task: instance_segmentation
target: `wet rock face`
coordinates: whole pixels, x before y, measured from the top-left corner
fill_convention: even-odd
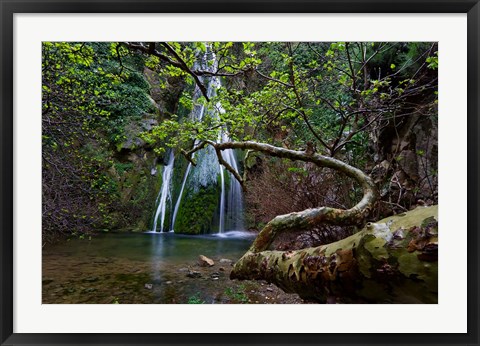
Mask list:
[[[201,187],[196,193],[188,189],[183,198],[182,201],[181,207],[178,212],[174,228],[176,233],[187,234],[199,234],[211,232],[215,226],[214,220],[216,213],[220,192],[219,186],[212,184],[206,187]]]
[[[381,191],[382,198],[385,202],[387,198],[396,201],[405,209],[413,209],[418,205],[432,205],[438,203],[438,124],[434,118],[427,116],[422,116],[418,114],[398,122],[392,122],[380,131],[378,141],[374,146],[376,164],[370,173]],[[379,215],[388,215],[393,206],[390,204],[378,210]],[[397,212],[403,209],[398,208]]]
[[[174,113],[177,104],[181,93],[185,87],[185,82],[179,77],[177,78],[173,77],[162,79],[160,77],[156,72],[148,68],[144,68],[144,75],[150,86],[150,95],[155,106],[160,114],[167,114]]]

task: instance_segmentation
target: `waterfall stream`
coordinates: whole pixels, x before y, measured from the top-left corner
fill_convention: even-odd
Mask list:
[[[167,201],[171,200],[171,182],[173,173],[174,161],[174,154],[172,150],[169,156],[169,160],[167,164],[164,168],[162,176],[162,186],[159,194],[156,211],[154,219],[152,231],[155,232],[157,231],[157,226],[158,220],[160,217],[160,231],[163,232],[166,213],[166,209]]]
[[[201,187],[220,184],[220,197],[217,217],[211,217],[218,220],[218,232],[222,233],[226,231],[244,229],[243,216],[244,211],[242,189],[240,184],[231,173],[227,171],[218,161],[214,151],[211,147],[207,147],[196,153],[196,167],[189,163],[185,171],[179,193],[174,204],[169,230],[174,231],[177,219],[183,200],[190,198],[189,193],[184,193],[187,186],[190,193],[201,193]],[[173,187],[174,154],[172,149],[168,163],[164,168],[162,179],[162,185],[157,202],[153,231],[157,231],[157,223],[160,219],[160,231],[164,232],[165,216],[167,212],[167,202],[173,202],[171,194]],[[205,114],[205,105],[196,103],[201,94],[200,90],[197,85],[192,97],[194,106],[190,114],[190,119],[196,121],[203,121]],[[203,77],[201,81],[207,83],[207,93],[210,98],[216,95],[216,91],[220,86],[220,79],[214,76],[207,80]],[[233,168],[238,171],[238,166],[234,150],[228,149],[222,152],[224,160]],[[216,64],[207,64],[208,60],[216,59],[211,55],[205,54],[200,64],[213,70]],[[208,113],[214,117],[224,112],[223,107],[217,103],[215,113]],[[219,141],[229,141],[226,127],[219,136]],[[220,181],[216,181],[219,175]],[[226,179],[228,173],[229,180]]]

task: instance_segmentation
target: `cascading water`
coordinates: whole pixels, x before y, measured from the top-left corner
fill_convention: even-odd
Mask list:
[[[167,207],[167,202],[170,201],[171,203],[171,182],[173,173],[174,161],[174,154],[172,150],[169,156],[169,160],[167,164],[164,168],[162,176],[162,186],[158,197],[157,198],[157,207],[154,219],[153,225],[152,232],[157,232],[157,227],[158,221],[160,218],[160,231],[163,232],[164,230],[164,225]]]
[[[243,197],[242,188],[238,180],[234,177],[232,173],[228,172],[229,176],[229,183],[230,181],[228,192],[225,187],[224,167],[220,165],[221,185],[221,198],[220,205],[219,228],[219,233],[223,233],[224,230],[230,231],[233,230],[244,230],[244,225],[243,220],[244,214]],[[226,149],[222,153],[223,158],[235,171],[239,172],[234,150],[230,149]],[[222,131],[220,138],[221,142],[226,142],[230,140],[227,134]],[[218,103],[216,107],[219,113],[223,113],[224,111],[223,107]]]
[[[175,223],[179,209],[182,199],[185,187],[190,171],[192,167],[192,163],[189,161],[182,183],[179,195],[175,204],[171,225],[170,230],[174,232]],[[193,109],[190,115],[191,119],[201,121],[203,117],[205,110],[205,106],[196,104]],[[200,89],[196,86],[193,99],[196,100],[200,97],[201,93]],[[211,94],[211,88],[210,85],[207,91],[207,94]],[[191,158],[194,159],[194,153]]]
[[[225,186],[222,186],[222,195],[226,194],[226,206],[220,210],[226,215],[223,217],[224,221],[224,230],[244,230],[244,225],[243,221],[244,211],[242,188],[240,184],[230,172],[230,185],[228,191],[225,191]],[[238,172],[237,162],[235,157],[235,153],[232,149],[228,149],[223,152],[224,160],[236,171]]]
[[[202,193],[201,189],[211,185],[218,186],[217,178],[220,174],[220,201],[218,219],[218,229],[219,233],[232,230],[244,230],[243,217],[243,199],[241,186],[232,174],[219,164],[214,149],[208,146],[204,149],[196,153],[196,167],[189,163],[185,171],[178,197],[174,205],[170,226],[170,231],[174,231],[183,199],[186,204],[193,194]],[[160,230],[164,231],[165,216],[167,208],[167,201],[171,200],[172,181],[174,157],[173,151],[171,152],[168,164],[164,167],[162,187],[158,199],[158,205],[154,221],[154,232],[156,229],[158,220],[160,220]],[[204,120],[205,110],[204,104],[195,104],[202,92],[196,87],[194,92],[193,99],[195,105],[190,114],[190,118],[195,121],[200,121]],[[207,94],[209,98],[213,97],[220,86],[220,80],[213,76],[207,80],[202,78],[202,82],[207,84]],[[233,168],[238,171],[238,167],[234,151],[230,149],[222,151],[223,159]],[[214,69],[216,64],[215,57],[207,52],[200,63],[202,68]],[[218,117],[224,111],[220,104],[216,105],[217,112],[208,114],[214,117]],[[220,141],[229,141],[229,136],[223,131],[219,138]],[[215,64],[207,63],[214,60]],[[226,179],[226,172],[230,178]],[[227,180],[229,184],[227,188]]]

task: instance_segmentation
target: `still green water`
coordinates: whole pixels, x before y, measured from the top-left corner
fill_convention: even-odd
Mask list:
[[[43,303],[187,303],[192,301],[192,297],[207,303],[221,303],[228,299],[225,295],[225,290],[235,283],[228,279],[232,264],[242,256],[252,243],[255,235],[245,232],[228,232],[221,235],[187,236],[171,233],[153,233],[103,234],[89,239],[73,239],[50,246],[43,249]],[[197,265],[198,255],[204,255],[216,261],[214,267],[201,267]],[[188,277],[193,272],[198,272],[197,277]]]
[[[238,259],[250,246],[254,238],[251,233],[243,232],[229,232],[222,235],[206,235],[194,236],[178,235],[170,232],[162,233],[140,233],[106,234],[99,235],[88,240],[72,239],[67,242],[55,245],[47,251],[65,255],[77,257],[94,256],[115,257],[138,261],[150,261],[168,264],[195,261],[200,254],[210,257],[221,257]]]

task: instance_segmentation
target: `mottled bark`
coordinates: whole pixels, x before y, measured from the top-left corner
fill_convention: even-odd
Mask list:
[[[438,281],[438,206],[432,207],[421,207],[409,212],[384,219],[376,223],[368,223],[362,231],[340,241],[326,245],[293,251],[268,251],[256,252],[252,248],[236,263],[231,274],[231,279],[265,280],[273,283],[287,292],[296,292],[303,298],[320,302],[367,303],[437,303]]]

